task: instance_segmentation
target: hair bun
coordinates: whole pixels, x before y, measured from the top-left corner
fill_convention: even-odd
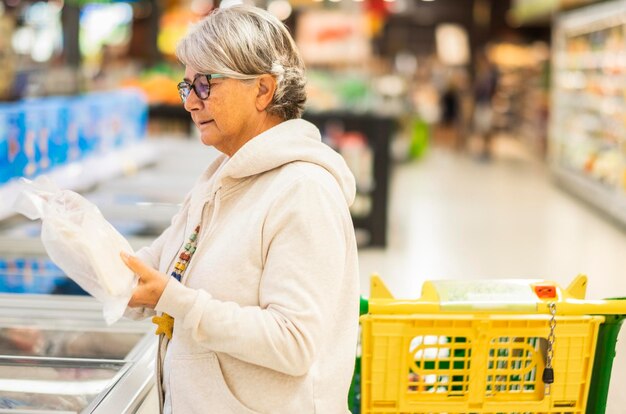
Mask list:
[[[270,70],[272,74],[276,76],[278,82],[280,83],[284,77],[285,71],[285,69],[283,65],[275,61],[272,65]]]

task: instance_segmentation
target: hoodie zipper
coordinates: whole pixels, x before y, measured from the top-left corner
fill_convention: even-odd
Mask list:
[[[219,194],[223,187],[219,187],[215,192],[211,201],[212,209],[208,224],[203,232],[201,227],[200,237],[196,246],[197,249],[194,255],[190,261],[187,268],[183,279],[180,283],[186,284],[191,274],[191,270],[193,266],[197,261],[192,260],[198,256],[202,242],[206,240],[212,234],[215,221],[220,209],[220,199]],[[204,204],[200,223],[207,222],[205,215],[208,213],[207,206],[209,203]]]
[[[163,414],[164,401],[163,378],[163,364],[167,347],[167,343],[163,345],[165,340],[164,335],[159,335],[157,359],[157,388],[159,399],[159,410],[160,414]],[[217,204],[216,200],[218,199],[217,195],[221,188],[221,186],[214,194],[212,202],[214,206],[214,213],[211,217],[207,230],[211,228],[215,216],[219,208],[215,207]],[[176,253],[168,265],[167,270],[169,275],[173,264],[186,241],[183,237],[183,242],[176,251]],[[202,208],[201,217],[199,225],[202,227],[202,223],[205,222],[205,216],[208,203],[205,202]],[[180,282],[184,284],[188,277],[192,262],[195,263],[192,257],[185,272],[185,277]],[[199,247],[201,241],[206,237],[202,237],[204,232],[200,231],[201,236],[196,246]]]
[[[164,344],[165,339],[164,335],[159,335],[157,353],[157,366],[156,379],[159,402],[159,413],[163,414],[164,401],[163,378],[163,365],[167,347],[167,343]],[[186,242],[184,236],[182,243],[179,247],[166,268],[168,277],[172,277],[169,275],[173,268],[173,264],[178,257],[179,253]],[[206,203],[202,208],[200,225],[202,224]]]

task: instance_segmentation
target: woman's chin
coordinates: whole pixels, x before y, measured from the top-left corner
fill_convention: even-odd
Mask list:
[[[203,144],[209,146],[214,146],[215,143],[214,140],[212,140],[210,135],[206,134],[201,134],[200,139]]]

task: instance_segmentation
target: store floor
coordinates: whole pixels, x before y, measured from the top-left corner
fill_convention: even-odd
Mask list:
[[[626,250],[626,232],[597,212],[554,185],[544,164],[528,154],[518,142],[508,137],[496,140],[493,161],[486,163],[440,148],[435,148],[422,160],[396,166],[392,174],[390,199],[388,249],[362,249],[360,253],[361,290],[365,296],[369,293],[369,274],[378,273],[396,297],[418,298],[423,280],[450,278],[457,279],[534,278],[553,280],[565,287],[579,272],[589,276],[587,298],[596,299],[626,295],[626,275],[624,257]],[[626,328],[620,335],[607,408],[607,414],[626,414],[626,394],[622,391],[626,381]]]

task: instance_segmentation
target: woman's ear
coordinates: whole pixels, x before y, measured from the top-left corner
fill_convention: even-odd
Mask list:
[[[269,105],[272,101],[276,88],[276,81],[274,77],[268,74],[264,74],[257,78],[257,83],[258,87],[257,89],[256,106],[257,110],[261,112],[266,110]]]

